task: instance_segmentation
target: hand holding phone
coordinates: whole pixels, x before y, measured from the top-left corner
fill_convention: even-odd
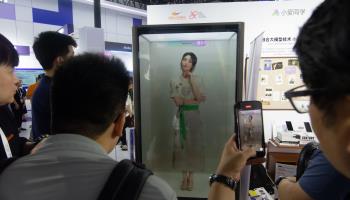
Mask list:
[[[235,106],[235,117],[236,121],[235,126],[237,135],[236,140],[238,148],[242,150],[246,149],[250,146],[256,150],[256,157],[265,157],[265,145],[264,134],[263,123],[262,110],[262,106],[261,102],[257,101],[244,101],[242,102],[237,102]]]
[[[249,148],[243,151],[239,151],[235,143],[234,138],[232,135],[231,137],[226,143],[223,151],[221,157],[219,164],[216,171],[216,174],[219,174],[227,176],[232,178],[236,181],[238,181],[240,177],[240,173],[246,164],[247,160],[251,157],[255,156],[255,152],[253,149]]]

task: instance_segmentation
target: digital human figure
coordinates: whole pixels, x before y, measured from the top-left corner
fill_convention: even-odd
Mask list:
[[[251,145],[254,140],[254,133],[253,116],[251,115],[249,115],[248,118],[245,118],[243,124],[243,145]]]
[[[191,191],[193,188],[193,175],[194,171],[199,171],[203,169],[204,157],[204,151],[202,127],[199,108],[200,104],[205,101],[206,98],[203,92],[203,84],[199,76],[193,74],[197,62],[197,58],[195,54],[191,52],[185,52],[182,57],[180,62],[181,74],[170,82],[170,97],[173,101],[176,107],[176,119],[180,122],[176,123],[178,127],[174,127],[174,138],[173,161],[173,167],[182,171],[183,176],[181,184],[181,190],[187,190]]]

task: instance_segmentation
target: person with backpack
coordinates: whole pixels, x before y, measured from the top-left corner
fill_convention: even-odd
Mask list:
[[[121,135],[125,119],[125,104],[128,90],[129,78],[123,63],[117,59],[109,59],[100,55],[86,54],[71,60],[62,65],[56,72],[52,80],[52,130],[53,134],[36,149],[34,153],[11,163],[2,173],[0,177],[0,199],[86,199],[97,199],[105,184],[116,165],[116,161],[110,158],[107,153],[112,150]],[[164,181],[155,176],[150,176],[144,184],[139,199],[176,199],[176,194]],[[126,174],[125,171],[119,174]],[[96,85],[96,80],[100,81]],[[18,178],[13,179],[14,175]]]

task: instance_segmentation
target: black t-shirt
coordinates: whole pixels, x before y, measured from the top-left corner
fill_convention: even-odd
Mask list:
[[[19,138],[19,133],[15,119],[13,114],[7,105],[4,106],[0,106],[0,127],[8,139],[12,154],[14,157],[18,157],[24,155],[23,149],[24,145],[27,140],[26,138],[20,137]],[[6,153],[1,138],[0,140],[0,160],[8,159],[7,158]]]

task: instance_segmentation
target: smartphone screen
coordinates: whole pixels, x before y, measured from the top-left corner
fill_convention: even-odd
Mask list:
[[[261,156],[259,154],[258,152],[262,152],[261,154],[265,155],[265,146],[263,126],[262,112],[260,104],[255,103],[249,104],[249,102],[241,102],[241,105],[237,106],[236,111],[237,118],[238,124],[238,132],[239,146],[242,150],[247,147],[252,147],[256,150],[257,156]]]
[[[307,132],[312,132],[312,130],[311,126],[309,122],[304,122],[305,127]]]
[[[286,121],[287,129],[289,131],[293,131],[293,127],[291,121]]]

